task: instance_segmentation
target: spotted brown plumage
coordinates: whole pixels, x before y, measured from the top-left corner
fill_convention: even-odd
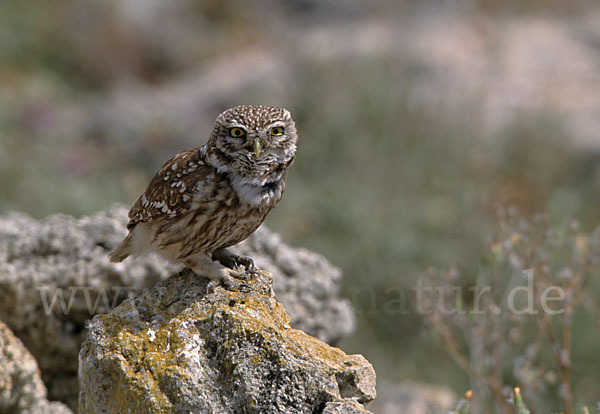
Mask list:
[[[218,116],[206,145],[178,153],[166,162],[153,177],[144,193],[138,198],[129,212],[128,235],[110,255],[111,262],[119,262],[128,257],[154,252],[172,263],[182,263],[202,275],[231,283],[231,276],[242,276],[237,270],[227,268],[212,259],[214,255],[222,261],[235,262],[240,260],[224,249],[245,239],[259,227],[271,209],[277,205],[285,189],[285,175],[295,156],[297,135],[294,123],[289,112],[283,108],[260,106],[240,106],[227,110]]]
[[[193,188],[198,181],[204,181],[213,169],[205,164],[202,155],[202,148],[194,148],[177,154],[167,161],[155,175],[149,184],[146,191],[137,199],[129,213],[130,220],[127,226],[130,230],[139,222],[147,221],[160,216],[165,216],[175,217],[184,213],[190,209]]]

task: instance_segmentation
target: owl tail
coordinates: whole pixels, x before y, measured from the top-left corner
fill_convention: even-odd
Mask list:
[[[121,262],[126,258],[131,255],[131,239],[132,233],[130,232],[124,240],[109,254],[109,258],[111,262],[118,263],[116,262]]]

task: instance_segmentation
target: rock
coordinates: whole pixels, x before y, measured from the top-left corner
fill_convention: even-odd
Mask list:
[[[334,344],[354,330],[354,315],[349,301],[340,297],[340,286],[342,274],[339,269],[331,265],[327,259],[320,255],[302,248],[292,248],[281,241],[280,237],[263,226],[245,241],[232,248],[236,253],[251,256],[258,268],[267,270],[274,275],[273,288],[277,298],[283,304],[290,315],[294,326],[330,344]]]
[[[370,363],[360,355],[349,355],[299,330],[291,328],[291,321],[282,304],[276,301],[272,289],[272,275],[262,271],[247,282],[249,287],[231,292],[219,286],[207,292],[208,280],[186,270],[159,283],[151,290],[136,298],[126,300],[110,313],[94,317],[79,356],[80,399],[79,410],[80,414],[104,412],[186,413],[191,412],[281,413],[320,412],[339,413],[368,412],[361,405],[375,398],[375,373]]]
[[[120,266],[111,265],[106,257],[107,251],[123,233],[122,227],[127,214],[121,209],[115,209],[79,220],[63,215],[52,216],[42,221],[37,221],[21,214],[11,214],[0,218],[0,317],[24,343],[38,361],[51,398],[67,402],[72,407],[76,407],[77,395],[77,355],[85,335],[85,324],[95,313],[108,311],[115,303],[119,303],[128,295],[134,295],[175,271],[151,256],[143,261],[131,261]]]
[[[370,413],[370,411],[365,408],[361,404],[354,402],[330,402],[325,405],[325,409],[321,412],[324,414],[359,414]]]
[[[71,410],[59,402],[49,402],[46,398],[47,391],[42,381],[37,363],[33,357],[23,344],[4,323],[0,321],[0,376],[0,413],[13,414],[72,414]]]
[[[24,343],[37,360],[51,398],[67,402],[74,409],[77,405],[77,355],[86,333],[85,323],[95,314],[108,312],[128,297],[133,297],[180,270],[152,256],[115,264],[108,261],[107,253],[118,244],[126,232],[127,207],[117,206],[104,212],[79,219],[59,214],[39,221],[22,214],[14,213],[0,217],[0,317]],[[340,272],[320,256],[302,249],[294,249],[282,243],[278,237],[263,227],[237,250],[253,257],[257,266],[274,274],[276,295],[288,308],[295,326],[325,341],[334,342],[353,330],[353,314],[348,301],[339,297]]]

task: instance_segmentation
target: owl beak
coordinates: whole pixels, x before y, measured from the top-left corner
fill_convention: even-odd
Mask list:
[[[254,140],[253,149],[255,154],[257,158],[259,157],[262,151],[262,146],[257,138]]]

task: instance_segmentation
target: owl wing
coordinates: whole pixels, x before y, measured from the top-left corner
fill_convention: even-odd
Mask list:
[[[131,230],[140,222],[154,221],[159,219],[178,216],[188,211],[192,208],[193,197],[200,187],[206,189],[210,186],[208,182],[214,175],[214,167],[206,164],[203,159],[204,148],[200,147],[180,152],[167,161],[153,177],[145,191],[136,201],[129,212],[130,221],[126,227]]]

